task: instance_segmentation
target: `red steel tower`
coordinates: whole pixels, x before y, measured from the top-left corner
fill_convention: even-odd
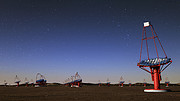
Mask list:
[[[168,77],[166,77],[165,80],[166,87],[170,87],[169,86],[170,80],[169,82]]]
[[[168,58],[158,37],[156,32],[155,31],[153,27],[150,23],[151,22],[144,22],[144,25],[143,30],[141,43],[140,58],[139,63],[137,63],[137,66],[142,69],[151,74],[152,80],[153,82],[154,80],[154,89],[145,89],[144,92],[165,92],[170,91],[165,89],[160,89],[161,74],[172,62],[171,58]],[[155,48],[155,52],[157,57],[153,58],[150,59],[148,43],[148,40],[153,40],[153,41]],[[147,53],[147,58],[149,59],[141,60],[143,45],[144,40],[145,42]],[[156,39],[159,44],[160,48],[162,49],[164,56],[165,57],[159,57],[159,55],[158,51],[159,51],[157,46],[159,45],[156,42]],[[151,31],[152,36],[151,37],[147,37],[146,30],[148,27]],[[145,68],[148,67],[149,69]]]
[[[122,75],[120,78],[119,86],[121,87],[125,86],[124,85],[125,80],[124,82]]]
[[[16,74],[15,81],[15,83],[18,85],[15,87],[19,87],[19,84],[21,81]]]
[[[129,87],[131,87],[132,83],[131,84],[131,80],[129,80]]]
[[[146,87],[147,83],[145,78],[143,83],[144,85],[144,87]]]
[[[28,87],[29,82],[27,78],[25,76],[25,84],[26,86],[24,87]]]
[[[110,81],[108,77],[107,79],[107,86],[109,87],[111,82]]]
[[[98,81],[98,85],[100,88],[101,84],[101,81],[99,79]]]

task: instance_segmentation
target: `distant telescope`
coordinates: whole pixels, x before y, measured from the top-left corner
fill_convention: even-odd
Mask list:
[[[75,75],[76,76],[71,76],[71,80],[69,77],[66,81],[65,79],[65,83],[63,84],[68,85],[72,87],[80,87],[82,82],[82,80],[79,74],[78,73],[77,71]]]
[[[37,73],[36,78],[36,82],[35,87],[46,86],[46,83],[47,81],[44,76],[39,73]]]
[[[16,74],[15,81],[15,83],[18,85],[15,87],[19,87],[19,84],[21,81]]]

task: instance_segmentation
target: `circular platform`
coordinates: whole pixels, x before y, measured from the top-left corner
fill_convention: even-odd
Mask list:
[[[71,85],[71,87],[79,88],[78,87],[80,86],[76,85]]]
[[[35,85],[36,88],[41,86],[39,86],[39,85]]]
[[[169,64],[167,63],[172,62],[171,59],[172,58],[151,58],[153,59],[149,59],[143,60],[139,63],[136,65],[143,67],[155,66]]]
[[[156,89],[158,90],[154,89],[145,89],[144,92],[170,92],[172,90],[166,89]]]

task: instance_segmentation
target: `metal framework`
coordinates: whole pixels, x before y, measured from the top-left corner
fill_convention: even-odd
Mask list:
[[[143,82],[144,86],[145,88],[147,84],[146,79],[145,78]]]
[[[131,87],[132,83],[131,84],[131,80],[129,80],[129,87]]]
[[[37,73],[36,78],[36,85],[41,86],[46,86],[46,84],[47,80],[46,80],[45,76],[44,76],[39,73]]]
[[[170,87],[169,86],[170,80],[169,82],[168,77],[166,77],[165,80],[166,87]]]
[[[16,75],[15,79],[15,83],[18,85],[15,87],[19,87],[19,84],[21,81],[17,75]]]
[[[7,87],[7,83],[5,79],[4,82],[4,86]]]
[[[29,82],[27,78],[25,76],[25,84],[27,88],[29,83]]]
[[[124,82],[122,75],[120,78],[119,86],[122,87],[123,87],[125,80]]]
[[[34,82],[32,78],[30,82],[31,86],[34,86]]]
[[[101,81],[99,79],[98,81],[98,85],[100,88],[101,84]]]
[[[166,53],[161,43],[159,38],[158,37],[158,36],[153,27],[149,22],[145,22],[144,25],[142,35],[141,46],[140,55],[140,59],[138,64],[137,62],[137,66],[143,70],[144,70],[149,73],[151,74],[152,80],[153,82],[154,80],[154,90],[159,90],[160,88],[161,74],[172,62],[171,58],[168,58]],[[153,40],[157,56],[156,58],[150,59],[149,54],[148,40]],[[149,59],[145,60],[141,60],[142,52],[143,41],[145,41],[146,48],[147,52],[147,58]],[[156,41],[155,40],[157,39],[164,54],[164,58],[160,58],[158,52]],[[152,35],[151,37],[147,37],[146,29],[148,26],[148,28],[150,27]],[[149,70],[145,68],[145,67],[149,67]],[[165,67],[163,66],[166,65]]]
[[[110,82],[111,83],[108,77],[107,80],[107,86],[110,86]]]
[[[71,78],[66,79],[64,83],[66,86],[76,87],[80,87],[82,82],[82,80],[79,74],[78,73],[77,71],[75,75],[70,77]]]

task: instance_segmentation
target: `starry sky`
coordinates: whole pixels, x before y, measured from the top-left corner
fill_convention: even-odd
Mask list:
[[[143,82],[144,78],[148,82],[152,82],[149,74],[137,67],[137,62],[139,62],[141,39],[144,21],[150,21],[154,27],[169,58],[172,58],[173,63],[162,74],[162,83],[168,76],[169,81],[175,83],[180,82],[180,70],[178,62],[180,61],[180,39],[180,0],[0,0],[0,85],[5,80],[12,85],[16,74],[21,80],[23,84],[25,77],[29,80],[33,79],[35,81],[36,74],[39,72],[45,76],[48,82],[59,82],[63,84],[64,80],[78,72],[82,78],[84,82],[98,82],[98,79],[105,83],[108,77],[111,83],[117,83],[122,75],[126,83],[130,80],[133,82]],[[142,54],[146,55],[144,51]]]

